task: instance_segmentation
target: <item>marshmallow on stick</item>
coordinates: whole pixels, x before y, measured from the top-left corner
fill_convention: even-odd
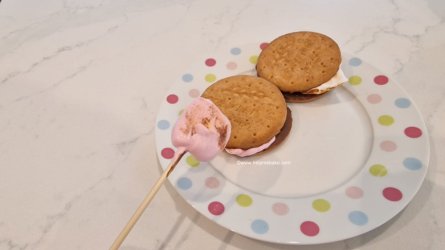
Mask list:
[[[175,125],[172,134],[172,143],[178,150],[177,155],[184,151],[188,151],[200,161],[208,161],[214,158],[218,153],[224,149],[230,137],[231,127],[230,121],[228,119],[215,104],[209,100],[201,97],[199,97],[185,110]]]
[[[110,249],[118,249],[153,198],[163,183],[175,167],[181,158],[186,152],[190,152],[197,159],[201,161],[209,161],[215,157],[218,153],[224,149],[230,137],[231,129],[231,124],[229,120],[214,103],[205,98],[199,97],[184,110],[174,127],[172,133],[172,143],[177,149],[174,157],[167,168],[147,195],[116,239]]]

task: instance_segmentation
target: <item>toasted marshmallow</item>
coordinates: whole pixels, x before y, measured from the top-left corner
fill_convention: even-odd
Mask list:
[[[215,157],[218,153],[224,149],[230,137],[231,129],[231,124],[229,120],[215,104],[211,101],[202,97],[198,97],[186,108],[177,121],[172,131],[172,142],[175,147],[177,147],[177,152],[181,152],[188,151],[200,161],[209,161]]]
[[[348,78],[346,77],[341,69],[339,69],[335,75],[328,81],[318,86],[303,92],[301,93],[304,94],[322,94],[327,92],[343,83],[348,81]]]
[[[268,148],[272,145],[276,138],[275,135],[271,140],[264,144],[259,146],[260,147],[250,148],[245,150],[243,149],[229,149],[227,148],[225,149],[227,153],[235,155],[242,157],[253,155],[264,150]]]

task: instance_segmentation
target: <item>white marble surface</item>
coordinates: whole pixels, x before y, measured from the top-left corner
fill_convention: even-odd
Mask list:
[[[173,81],[194,58],[203,53],[210,53],[224,46],[269,39],[294,30],[314,30],[328,34],[336,39],[344,51],[355,54],[396,78],[412,97],[425,118],[430,134],[432,154],[427,178],[418,194],[405,210],[382,227],[358,237],[330,244],[296,247],[272,244],[249,239],[228,231],[198,214],[181,199],[169,183],[164,187],[124,243],[122,249],[220,249],[441,249],[445,248],[445,212],[441,198],[445,196],[445,132],[445,86],[445,3],[439,0],[317,1],[276,1],[134,0],[42,0],[38,1],[4,0],[0,4],[0,249],[107,249],[149,188],[160,175],[155,149],[154,135],[155,119],[161,100]]]

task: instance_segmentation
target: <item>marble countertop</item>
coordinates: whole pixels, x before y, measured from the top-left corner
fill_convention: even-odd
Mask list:
[[[413,99],[426,121],[431,143],[431,158],[426,180],[413,200],[401,213],[384,225],[359,237],[327,244],[298,247],[268,243],[250,239],[229,231],[202,216],[181,199],[171,184],[166,184],[125,241],[122,249],[214,249],[224,250],[241,249],[439,249],[445,248],[445,212],[441,200],[445,195],[445,102],[445,55],[445,3],[439,0],[317,1],[273,1],[133,0],[44,0],[38,1],[2,0],[0,7],[0,249],[107,249],[161,172],[156,154],[154,134],[156,116],[161,102],[177,76],[198,56],[235,44],[242,44],[272,39],[282,34],[298,30],[313,30],[327,34],[336,39],[343,51],[356,55],[397,79]]]

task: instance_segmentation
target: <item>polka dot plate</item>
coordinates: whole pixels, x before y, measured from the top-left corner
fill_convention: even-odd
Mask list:
[[[199,162],[190,153],[184,156],[169,179],[184,199],[204,216],[233,231],[248,237],[270,242],[288,244],[316,244],[342,240],[368,232],[391,219],[410,202],[422,184],[427,171],[429,156],[429,145],[426,127],[413,102],[395,81],[359,58],[347,55],[343,57],[342,69],[350,80],[314,102],[302,104],[288,104],[292,111],[293,123],[292,130],[287,139],[275,148],[252,157],[240,158],[222,153],[209,163]],[[216,54],[205,56],[180,74],[161,105],[156,124],[156,144],[158,157],[163,170],[167,167],[175,152],[170,139],[171,130],[180,113],[193,99],[197,97],[212,83],[224,77],[239,74],[256,75],[255,66],[258,55],[267,42],[229,48]]]

